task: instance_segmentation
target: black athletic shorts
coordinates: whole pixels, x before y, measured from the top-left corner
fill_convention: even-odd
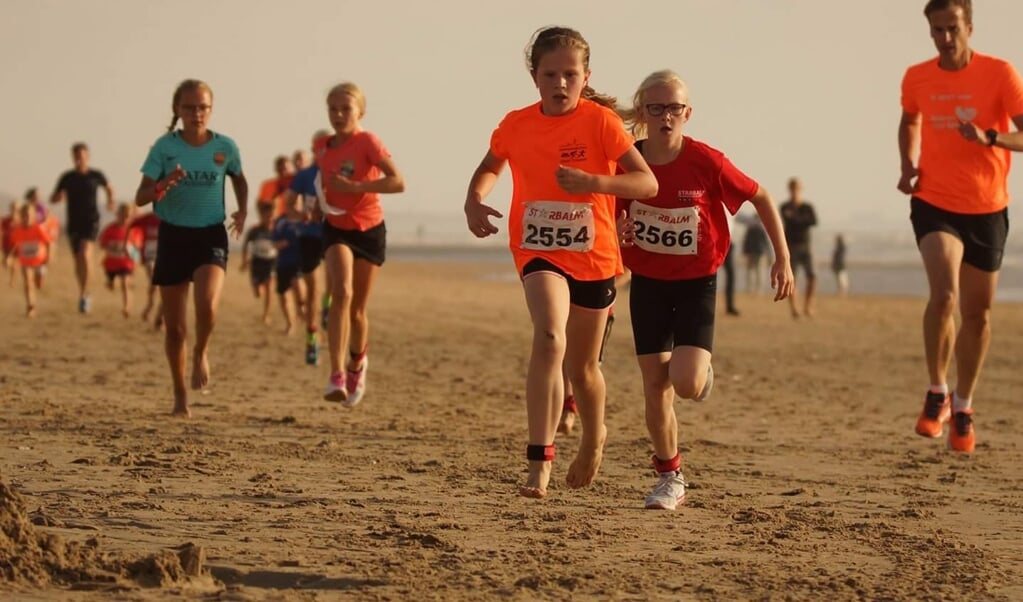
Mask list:
[[[323,241],[322,237],[303,236],[299,238],[300,258],[300,270],[302,274],[310,274],[314,272],[321,262],[323,254]]]
[[[300,271],[300,264],[284,265],[278,263],[276,267],[276,292],[281,295],[285,294],[291,287],[299,275]]]
[[[365,231],[351,230],[343,230],[335,227],[325,221],[323,227],[322,250],[324,254],[328,248],[336,244],[343,244],[351,249],[355,258],[365,260],[377,266],[382,266],[386,258],[386,225],[382,223]]]
[[[192,281],[194,273],[198,268],[207,265],[214,265],[226,270],[228,255],[228,238],[226,229],[222,223],[204,227],[186,227],[174,225],[166,221],[161,221],[159,228],[158,248],[152,281],[155,286],[173,286]]]
[[[696,279],[671,281],[648,278],[634,273],[631,281],[630,308],[635,347],[637,355],[653,354],[672,351],[677,346],[695,346],[711,352],[713,347],[717,283],[717,274]]]
[[[119,270],[108,271],[104,271],[107,277],[108,283],[112,284],[117,277],[125,277],[133,275],[133,271],[128,269],[117,269]]]
[[[69,224],[67,228],[67,233],[73,254],[77,255],[80,251],[82,243],[86,241],[97,241],[99,230],[99,221],[92,221],[81,224]]]
[[[800,266],[802,267],[807,277],[812,278],[816,277],[812,253],[809,244],[798,244],[790,246],[790,266],[795,276]]]
[[[250,262],[250,282],[253,287],[257,287],[262,285],[269,281],[273,273],[275,265],[275,260],[253,257]]]
[[[615,281],[614,277],[605,280],[587,281],[578,280],[566,274],[563,270],[547,260],[536,258],[528,262],[524,267],[521,275],[523,279],[530,274],[541,272],[547,272],[554,273],[564,278],[568,284],[570,295],[570,302],[575,305],[589,309],[600,310],[608,308],[614,303],[616,296]]]
[[[964,249],[963,262],[980,270],[988,272],[996,272],[1001,268],[1009,226],[1007,209],[987,214],[964,214],[948,212],[914,196],[910,201],[911,209],[910,216],[918,246],[923,237],[933,232],[945,232],[953,235],[963,243]]]

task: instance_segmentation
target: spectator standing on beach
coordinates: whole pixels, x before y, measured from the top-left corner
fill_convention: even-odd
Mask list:
[[[153,281],[160,289],[165,326],[165,350],[172,378],[174,400],[173,415],[191,416],[185,380],[188,304],[193,282],[196,332],[192,360],[191,389],[204,390],[210,382],[209,347],[227,266],[229,229],[237,238],[243,233],[247,210],[248,188],[237,146],[231,138],[207,128],[213,108],[213,91],[206,82],[190,79],[179,83],[172,97],[172,120],[167,132],[152,145],[141,169],[143,175],[136,193],[136,204],[142,206],[153,203],[155,211],[161,219]],[[225,228],[226,212],[225,185],[230,178],[239,209],[231,215],[230,228]],[[174,130],[180,118],[182,129]]]
[[[763,262],[769,251],[770,241],[759,217],[755,215],[746,220],[742,220],[746,227],[741,246],[746,268],[746,289],[748,293],[760,293],[763,289]]]
[[[658,180],[658,195],[646,200],[619,194],[618,204],[635,223],[635,233],[627,236],[622,258],[632,273],[630,308],[635,349],[643,381],[646,423],[655,452],[652,461],[658,480],[646,498],[645,508],[673,510],[684,501],[685,487],[678,444],[678,424],[674,408],[675,397],[703,401],[710,395],[713,385],[712,355],[717,297],[717,272],[722,266],[731,246],[728,215],[734,215],[747,200],[753,205],[764,224],[777,257],[771,269],[771,284],[778,302],[790,294],[794,283],[780,217],[768,192],[741,171],[720,151],[682,133],[693,112],[685,82],[675,73],[667,70],[650,73],[639,86],[625,119],[640,140],[636,145]]]
[[[532,345],[525,387],[528,429],[526,456],[529,466],[526,482],[518,489],[521,496],[537,498],[546,496],[555,454],[554,441],[564,401],[563,361],[577,401],[582,432],[576,458],[571,464],[565,481],[572,489],[589,485],[599,470],[607,431],[604,423],[605,385],[599,365],[599,351],[610,307],[615,299],[615,277],[623,272],[615,216],[615,195],[645,199],[656,194],[656,181],[615,111],[616,100],[598,93],[588,86],[590,46],[578,31],[564,27],[546,27],[534,33],[526,52],[526,66],[541,98],[535,103],[508,113],[491,135],[490,147],[471,178],[464,206],[467,226],[480,239],[499,232],[490,219],[503,217],[499,211],[483,203],[506,166],[512,167],[513,190],[508,219],[509,244],[522,284],[532,324]],[[619,164],[625,173],[615,174]]]
[[[849,279],[846,256],[847,252],[847,244],[843,235],[840,233],[835,236],[834,248],[832,253],[831,268],[836,280],[836,286],[837,294],[843,297],[847,296],[849,289]]]
[[[1023,152],[1023,79],[1008,61],[974,51],[969,45],[973,29],[971,0],[930,0],[923,9],[938,56],[907,68],[901,84],[902,117],[897,131],[902,174],[897,189],[910,196],[910,217],[929,283],[929,294],[923,325],[927,367],[931,383],[915,428],[920,436],[941,438],[945,422],[951,421],[947,444],[955,451],[973,453],[975,446],[972,401],[989,344],[991,313],[1008,230],[1008,178],[1011,151]],[[946,374],[953,355],[956,362],[957,385],[950,391]],[[961,321],[959,331],[955,330],[955,309],[958,304]]]
[[[94,245],[99,233],[99,222],[100,218],[97,200],[99,188],[103,188],[106,195],[107,211],[114,211],[114,192],[103,172],[90,168],[90,152],[84,141],[73,144],[71,152],[75,168],[62,174],[50,198],[51,203],[66,202],[66,220],[65,225],[75,262],[75,271],[79,289],[79,313],[87,313],[90,309],[90,281]]]
[[[803,186],[800,178],[794,177],[788,181],[789,199],[781,205],[780,211],[791,256],[791,265],[794,276],[798,274],[798,269],[802,267],[806,280],[802,315],[812,317],[814,308],[813,304],[816,288],[816,275],[812,251],[811,228],[817,225],[817,217],[812,205],[803,199]],[[792,316],[797,319],[800,315],[797,303],[797,293],[794,287],[793,294],[789,297]]]

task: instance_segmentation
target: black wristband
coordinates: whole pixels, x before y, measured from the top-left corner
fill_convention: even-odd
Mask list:
[[[998,131],[994,129],[988,129],[985,133],[987,140],[987,146],[993,146],[996,144],[998,133]]]

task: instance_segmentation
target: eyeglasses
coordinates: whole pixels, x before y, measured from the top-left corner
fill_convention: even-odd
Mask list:
[[[206,104],[181,104],[180,106],[183,111],[187,113],[191,113],[198,112],[204,113],[210,111],[212,107]]]
[[[661,103],[656,103],[654,104],[646,104],[645,108],[648,114],[652,116],[661,116],[666,111],[672,115],[677,116],[682,115],[688,105],[676,103],[665,104]]]

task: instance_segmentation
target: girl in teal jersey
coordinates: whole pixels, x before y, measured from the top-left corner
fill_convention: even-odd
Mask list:
[[[160,287],[166,329],[165,347],[174,387],[174,415],[190,416],[185,380],[188,300],[191,282],[195,284],[196,337],[192,360],[191,389],[202,391],[210,381],[208,350],[227,263],[228,231],[225,227],[225,179],[230,178],[239,209],[231,215],[230,229],[237,239],[244,230],[248,190],[237,147],[232,139],[207,128],[213,101],[212,89],[205,83],[197,80],[185,80],[176,89],[172,100],[173,118],[167,133],[152,146],[142,168],[143,177],[136,194],[136,204],[140,206],[152,203],[161,220],[153,282]],[[174,130],[179,118],[183,128]]]

